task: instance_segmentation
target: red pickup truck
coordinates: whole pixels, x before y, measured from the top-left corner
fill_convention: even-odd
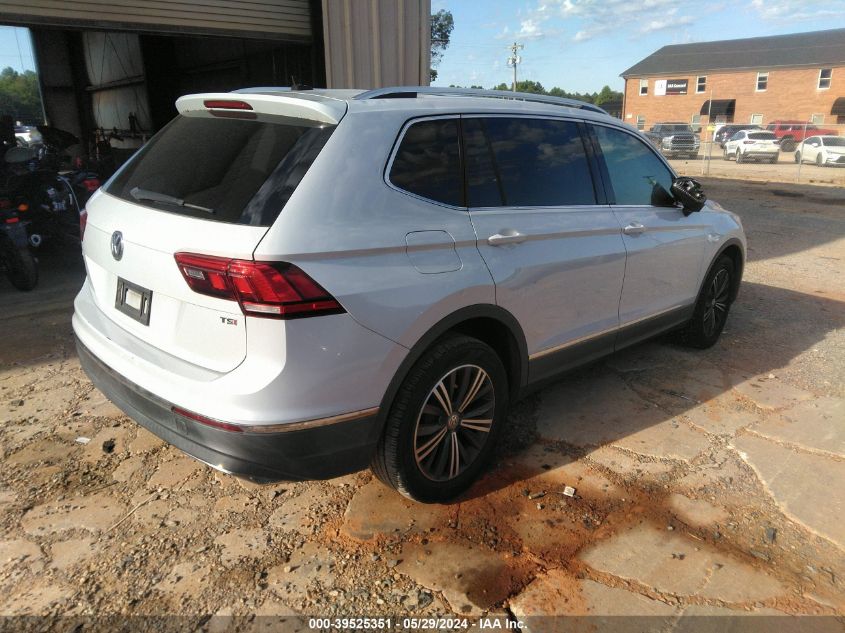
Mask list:
[[[773,132],[780,142],[781,151],[790,152],[794,150],[799,142],[803,141],[806,137],[821,135],[838,135],[838,131],[818,128],[816,125],[798,121],[780,120],[776,120],[771,122],[767,125],[766,130]]]

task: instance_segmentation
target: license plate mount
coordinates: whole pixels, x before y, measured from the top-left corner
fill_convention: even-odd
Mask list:
[[[143,325],[148,326],[150,318],[152,295],[152,291],[119,277],[118,276],[115,303],[115,308]]]

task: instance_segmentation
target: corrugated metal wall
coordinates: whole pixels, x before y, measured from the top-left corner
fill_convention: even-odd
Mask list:
[[[322,0],[327,84],[329,88],[373,88],[398,85],[428,85],[430,60],[430,0]]]
[[[312,38],[310,0],[56,0],[0,0],[0,14],[4,23],[15,23],[134,30],[160,32],[164,30],[210,35],[231,34],[239,37],[274,38],[308,41]]]

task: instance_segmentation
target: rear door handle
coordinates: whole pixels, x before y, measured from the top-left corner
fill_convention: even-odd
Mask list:
[[[516,244],[524,242],[528,236],[512,229],[506,229],[501,232],[488,237],[487,241],[489,245],[494,246],[509,244]]]
[[[626,226],[622,229],[623,233],[627,235],[639,235],[646,231],[646,227],[640,223],[636,222],[632,222]]]

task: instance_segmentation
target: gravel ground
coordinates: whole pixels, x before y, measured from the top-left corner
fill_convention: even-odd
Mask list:
[[[331,481],[256,486],[216,472],[188,458],[141,429],[95,391],[78,367],[69,324],[72,297],[84,273],[76,255],[42,254],[42,284],[32,294],[17,293],[0,279],[0,321],[5,335],[0,346],[0,530],[0,614],[38,616],[35,620],[5,620],[0,628],[120,628],[126,620],[105,620],[105,616],[133,616],[134,629],[305,630],[309,626],[295,616],[387,616],[452,616],[474,625],[482,615],[522,621],[533,631],[558,630],[552,615],[590,616],[584,626],[606,630],[602,616],[637,615],[641,630],[727,629],[727,620],[696,619],[756,614],[769,630],[791,630],[811,620],[814,630],[840,630],[845,609],[845,492],[845,236],[845,194],[838,188],[705,179],[708,195],[741,215],[749,238],[749,258],[742,290],[720,344],[702,353],[678,347],[669,339],[649,342],[573,373],[515,405],[497,466],[461,500],[448,506],[418,506],[387,490],[366,471]],[[562,494],[565,485],[576,489],[574,498]],[[830,617],[786,619],[799,614]]]

